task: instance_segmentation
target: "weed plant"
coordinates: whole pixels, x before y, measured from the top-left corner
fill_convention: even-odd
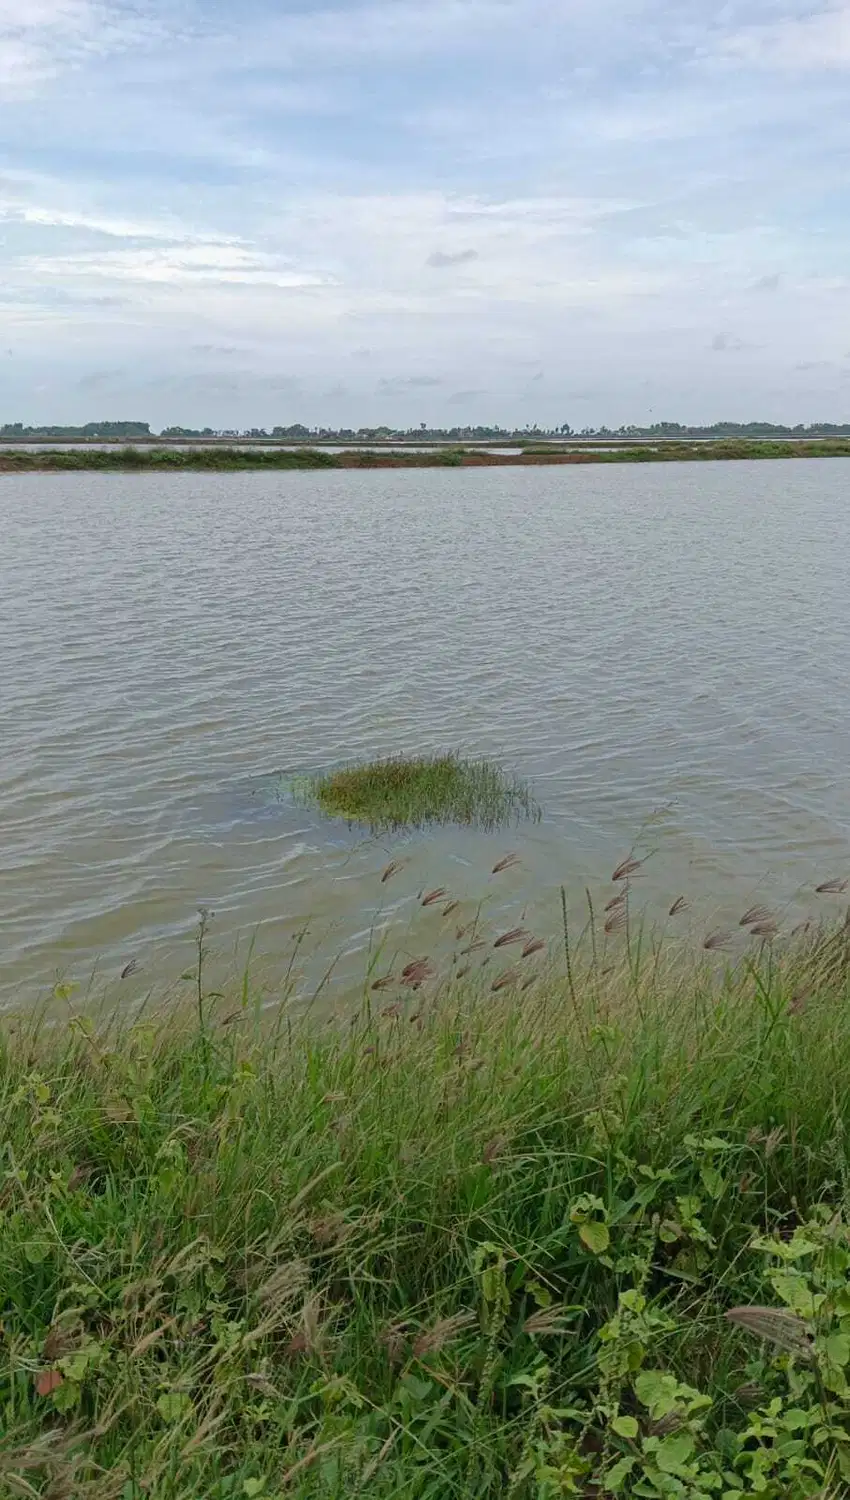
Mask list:
[[[790,938],[761,907],[744,914],[746,954],[733,962],[717,932],[698,951],[633,928],[628,915],[630,861],[606,913],[573,945],[565,911],[563,940],[551,945],[521,926],[494,933],[447,901],[435,918],[450,927],[455,950],[441,971],[424,951],[373,955],[358,1004],[331,1021],[298,1020],[287,985],[269,1012],[255,1006],[249,978],[231,995],[206,994],[207,916],[202,917],[191,1004],[91,1019],[62,988],[54,1000],[68,1012],[5,1018],[0,1035],[0,1494],[55,1500],[185,1500],[266,1497],[555,1500],[555,1496],[836,1497],[850,1493],[850,930],[812,925]]]
[[[468,759],[452,752],[428,756],[387,758],[343,768],[305,781],[296,788],[298,794],[314,802],[324,814],[368,827],[373,834],[450,823],[475,826],[490,831],[514,823],[522,818],[539,819],[541,813],[526,782],[487,759]]]

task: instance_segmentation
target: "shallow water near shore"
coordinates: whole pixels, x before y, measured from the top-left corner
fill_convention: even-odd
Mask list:
[[[756,896],[790,919],[824,911],[813,885],[850,871],[850,740],[847,469],[840,459],[789,465],[737,463],[667,467],[296,473],[19,475],[0,479],[0,992],[6,1002],[37,996],[59,976],[85,981],[94,968],[109,978],[135,957],[145,981],[177,974],[190,960],[198,905],[215,909],[215,943],[227,951],[256,934],[257,954],[281,952],[308,921],[318,950],[364,949],[386,913],[405,931],[421,891],[433,885],[555,930],[560,883],[578,905],[587,883],[604,898],[612,869],[635,845],[649,859],[634,882],[635,900],[653,914],[686,892],[696,928],[729,920]],[[456,829],[375,842],[292,802],[286,779],[364,756],[445,749],[496,756],[533,783],[545,820],[492,836]],[[379,873],[393,857],[409,862],[384,886]],[[495,878],[491,868],[510,849],[521,861]]]

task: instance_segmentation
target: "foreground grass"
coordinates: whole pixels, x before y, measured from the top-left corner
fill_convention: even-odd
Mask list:
[[[393,450],[350,450],[335,453],[322,448],[264,448],[155,446],[73,449],[0,449],[0,472],[128,471],[153,472],[212,471],[475,467],[583,464],[592,463],[611,464],[844,457],[850,456],[850,438],[816,440],[767,440],[723,439],[695,442],[640,443],[606,450],[590,445],[572,449],[529,443],[521,453],[512,455],[455,447],[416,452]]]
[[[454,981],[415,961],[393,978],[369,976],[358,1015],[320,1026],[254,1011],[248,988],[225,1000],[206,998],[199,972],[195,1013],[54,1024],[6,1020],[0,1035],[0,1349],[0,1494],[58,1500],[196,1500],[200,1497],[398,1497],[541,1500],[568,1495],[832,1497],[848,1493],[850,1317],[850,958],[846,928],[774,958],[767,947],[725,974],[641,942],[536,971],[537,952],[496,973],[505,948],[477,930],[460,938],[454,971],[488,957],[491,965]],[[785,1319],[751,1311],[753,1304],[787,1308]]]
[[[327,815],[367,826],[373,834],[434,824],[455,823],[493,830],[524,818],[540,818],[540,812],[526,783],[494,762],[483,759],[466,759],[452,752],[428,756],[393,757],[351,766],[306,781],[300,793]]]

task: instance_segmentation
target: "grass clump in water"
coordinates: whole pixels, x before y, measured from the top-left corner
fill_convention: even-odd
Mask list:
[[[312,779],[307,783],[306,792],[325,814],[368,826],[373,833],[453,823],[493,830],[524,818],[539,820],[541,813],[526,782],[486,759],[466,759],[453,753],[428,756],[387,758],[345,768]]]

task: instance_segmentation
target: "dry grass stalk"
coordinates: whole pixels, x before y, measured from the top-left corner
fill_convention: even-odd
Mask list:
[[[840,878],[833,878],[816,886],[816,893],[821,894],[841,894],[848,889],[848,880]]]
[[[612,874],[611,881],[615,884],[622,880],[624,880],[641,868],[643,861],[629,857],[620,864]]]
[[[728,946],[732,935],[728,932],[721,930],[715,930],[706,937],[702,945],[704,950],[709,951],[715,951],[724,949]]]
[[[139,1358],[158,1342],[173,1327],[177,1324],[177,1317],[171,1317],[164,1323],[140,1339],[130,1350],[130,1358]]]
[[[684,895],[680,895],[672,904],[669,909],[668,916],[673,917],[688,909],[689,903]]]
[[[619,908],[627,902],[629,894],[629,887],[627,883],[624,889],[607,903],[604,910],[607,914]]]
[[[393,860],[385,868],[380,877],[381,883],[385,883],[403,868],[404,861]]]
[[[384,1348],[391,1364],[398,1365],[403,1361],[408,1339],[408,1331],[410,1326],[408,1321],[401,1321],[387,1326],[379,1336],[379,1341]]]
[[[425,1330],[414,1340],[413,1353],[415,1357],[421,1359],[430,1354],[437,1353],[475,1323],[476,1319],[474,1313],[465,1312],[436,1321],[430,1330]]]
[[[768,1341],[778,1347],[807,1359],[812,1358],[813,1342],[811,1331],[803,1319],[787,1311],[766,1306],[744,1306],[731,1309],[725,1314],[727,1320],[736,1324],[760,1339]]]
[[[622,906],[615,910],[604,924],[604,930],[606,934],[610,935],[622,930],[626,927],[628,919],[626,906]]]
[[[748,909],[742,916],[739,921],[740,927],[751,927],[755,924],[774,923],[775,921],[774,914],[766,907],[762,905],[757,905]]]
[[[539,1309],[528,1317],[523,1324],[523,1331],[527,1334],[534,1336],[555,1335],[574,1332],[566,1327],[566,1319],[572,1310],[564,1304],[555,1304],[549,1307]]]
[[[769,942],[777,936],[779,929],[776,921],[765,921],[758,923],[751,927],[750,932],[750,936],[757,937]]]
[[[394,975],[390,973],[373,982],[371,988],[374,991],[381,991],[393,987],[398,981]]]
[[[461,952],[462,956],[466,956],[484,948],[487,946],[486,942],[479,938],[468,945]]]
[[[680,1430],[684,1424],[684,1419],[681,1414],[671,1412],[666,1415],[649,1423],[649,1430],[652,1436],[663,1438]]]
[[[765,1157],[770,1158],[776,1151],[785,1138],[786,1132],[783,1127],[774,1127],[764,1138],[763,1144]]]
[[[805,1010],[807,1002],[813,992],[814,986],[810,984],[802,986],[794,992],[789,1002],[787,1010],[789,1015],[796,1015],[800,1014]]]
[[[307,1353],[321,1358],[325,1348],[326,1340],[325,1332],[321,1319],[322,1305],[321,1298],[315,1294],[306,1298],[303,1307],[301,1316],[303,1336]]]
[[[503,971],[498,975],[491,985],[491,991],[495,992],[512,985],[516,985],[520,981],[521,977],[519,970],[515,967]]]
[[[537,974],[533,974],[524,980],[521,986],[521,990],[524,991],[528,989],[533,985],[538,982],[539,977]]]
[[[453,900],[448,903],[443,909],[443,916],[447,917],[453,913],[459,906],[459,901]]]
[[[493,946],[497,949],[520,942],[524,942],[528,939],[529,935],[527,931],[519,926],[504,933],[496,939]]]
[[[417,988],[427,979],[435,975],[435,970],[428,958],[419,958],[408,964],[402,971],[401,982],[408,987]]]
[[[401,1016],[403,1009],[401,1002],[396,1002],[383,1008],[381,1012],[382,1017],[392,1019],[397,1019]]]
[[[267,1278],[258,1290],[258,1299],[261,1304],[277,1312],[290,1304],[309,1283],[309,1269],[304,1262],[295,1260],[278,1266]]]
[[[421,904],[424,907],[430,906],[440,900],[448,894],[446,888],[437,888],[427,893],[422,899]]]
[[[751,1381],[738,1386],[733,1393],[736,1399],[744,1405],[757,1405],[765,1399],[766,1395],[765,1387],[759,1381]]]
[[[42,1357],[47,1363],[52,1363],[73,1351],[79,1345],[83,1331],[82,1325],[76,1317],[72,1322],[58,1322],[49,1330],[44,1342],[42,1350]]]
[[[505,1150],[509,1143],[507,1137],[503,1135],[497,1135],[488,1142],[483,1151],[482,1156],[482,1161],[486,1164],[490,1164],[503,1155]]]
[[[523,946],[521,957],[525,958],[545,949],[547,945],[543,939],[537,938],[533,938]]]
[[[515,852],[510,852],[494,865],[492,871],[493,874],[500,873],[519,864],[520,862],[519,855]]]

